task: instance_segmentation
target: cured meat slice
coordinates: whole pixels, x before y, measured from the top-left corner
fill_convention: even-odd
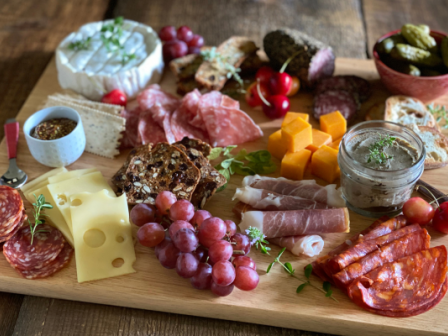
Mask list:
[[[430,249],[415,253],[379,267],[368,273],[356,279],[348,288],[348,293],[351,299],[359,306],[375,313],[386,315],[390,312],[395,316],[400,313],[408,314],[413,311],[419,313],[432,307],[434,302],[439,302],[439,295],[446,280],[447,266],[447,252],[445,246],[439,246]]]
[[[202,96],[199,102],[199,111],[202,117],[210,139],[210,144],[214,147],[219,146],[224,147],[230,145],[236,145],[255,140],[263,136],[263,132],[246,113],[236,108],[236,103],[230,102],[231,98],[227,97],[223,98],[225,96],[217,91],[213,91]]]
[[[242,202],[243,202],[258,210],[291,210],[314,209],[329,209],[328,205],[304,198],[296,196],[290,196],[278,194],[274,192],[261,189],[252,188],[249,185],[242,188],[237,188],[233,200],[237,199]]]
[[[345,119],[350,120],[354,116],[358,109],[359,105],[354,95],[349,92],[341,90],[330,90],[319,94],[315,96],[314,101],[314,116],[317,120],[322,116],[333,112],[338,111],[343,115]]]
[[[390,243],[411,233],[422,230],[419,224],[414,224],[394,231],[388,234],[375,238],[366,240],[362,240],[351,246],[346,250],[330,259],[325,264],[325,268],[329,271],[325,272],[332,274],[338,272],[372,252],[379,249],[382,250],[382,246]]]
[[[242,216],[242,213],[244,213],[248,211],[256,210],[251,206],[242,202],[238,202],[231,211],[234,213],[240,220]]]
[[[126,119],[125,129],[121,143],[120,149],[132,148],[140,146],[142,143],[140,135],[138,130],[139,124],[139,120],[142,110],[138,106],[133,109],[129,111],[125,110],[120,115]]]
[[[143,111],[150,110],[152,114],[153,120],[162,126],[164,118],[169,114],[171,114],[180,104],[179,99],[172,95],[162,90],[159,85],[155,84],[149,86],[144,90],[136,97],[140,107]]]
[[[315,88],[315,95],[331,90],[341,90],[346,91],[358,96],[361,102],[363,102],[368,99],[371,94],[371,90],[370,83],[366,80],[360,77],[351,75],[349,76],[336,76],[325,78],[318,82]]]
[[[8,240],[12,237],[22,228],[23,224],[27,219],[27,216],[24,210],[22,213],[20,216],[19,215],[13,225],[13,230],[7,234],[2,236],[0,236],[0,243],[6,242]]]
[[[66,266],[69,262],[73,254],[73,248],[67,243],[65,243],[63,248],[56,258],[47,265],[41,268],[28,270],[24,270],[17,268],[14,269],[26,279],[31,279],[44,278],[52,275],[60,270]]]
[[[269,241],[271,243],[279,246],[284,247],[293,254],[297,256],[304,254],[310,257],[320,254],[324,246],[324,241],[320,236],[316,235],[308,235],[306,236],[294,236],[275,238],[270,238]]]
[[[241,230],[244,231],[250,227],[258,228],[267,238],[272,238],[299,235],[307,235],[327,233],[349,232],[350,228],[349,222],[349,216],[347,208],[341,208],[337,209],[321,209],[305,210],[283,211],[250,211],[242,214],[242,220],[239,225]]]
[[[21,217],[23,209],[23,202],[20,195],[18,191],[8,186],[2,186],[0,189],[0,236],[8,235],[17,226],[13,225],[17,222],[17,219]]]
[[[16,235],[15,235],[4,244],[3,251],[4,256],[13,267],[25,270],[38,269],[47,265],[57,257],[63,248],[65,241],[60,231],[47,224],[42,224],[34,236],[33,243],[31,246],[31,234],[30,227],[28,226],[18,231]]]
[[[199,111],[199,102],[201,98],[200,92],[196,89],[184,96],[183,101],[185,108],[185,112],[189,118],[186,118],[189,124],[206,132],[207,130],[201,115]]]
[[[152,115],[148,110],[142,113],[139,119],[138,126],[138,133],[141,139],[142,144],[146,144],[151,143],[156,144],[160,142],[165,142],[167,141],[165,133],[162,127],[157,123],[156,123],[152,117]]]
[[[331,207],[345,207],[345,202],[342,197],[341,191],[336,189],[336,185],[334,184],[328,185],[324,187],[317,184],[315,180],[308,180],[296,181],[283,178],[274,178],[257,175],[252,176],[246,176],[243,180],[243,186],[249,186],[258,189],[263,189],[283,195],[296,196],[316,201],[330,206]]]
[[[420,230],[409,233],[383,246],[381,246],[375,251],[367,255],[354,263],[352,263],[339,272],[333,275],[333,278],[336,285],[341,288],[349,285],[357,278],[367,273],[384,264],[429,248],[430,244],[430,237],[426,229],[420,229]],[[412,228],[411,226],[402,229]],[[395,233],[401,231],[401,230],[393,232]]]

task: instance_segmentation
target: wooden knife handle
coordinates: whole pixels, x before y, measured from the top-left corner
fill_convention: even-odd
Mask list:
[[[16,158],[17,152],[17,146],[19,135],[19,124],[16,120],[12,122],[7,122],[4,126],[5,135],[6,139],[8,156],[8,159]]]
[[[448,196],[444,193],[427,183],[421,180],[417,180],[419,181],[416,184],[416,190],[421,194],[426,197],[430,200],[434,200],[434,197],[437,198],[439,203],[447,202],[448,200]]]

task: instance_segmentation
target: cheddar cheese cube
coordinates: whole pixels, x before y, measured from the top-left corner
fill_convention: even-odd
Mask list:
[[[312,129],[311,125],[299,117],[297,117],[292,121],[281,128],[282,140],[289,152],[296,152],[306,148],[306,147],[312,143]]]
[[[323,179],[324,180],[329,183],[333,183],[340,175],[340,171],[337,158],[338,156],[338,151],[328,146],[324,145],[315,152],[312,157],[311,164],[311,168],[312,174]]]
[[[346,133],[347,127],[347,122],[346,120],[339,111],[336,111],[320,117],[320,130],[331,135],[333,139],[337,139],[342,137]]]
[[[314,152],[324,145],[329,145],[332,143],[332,139],[331,135],[315,129],[312,129],[312,135],[313,143],[311,144],[307,147],[305,147],[313,152]]]
[[[307,122],[309,122],[309,114],[305,113],[293,112],[287,112],[282,123],[282,127],[289,123],[298,117],[299,117],[306,121]]]
[[[281,176],[289,179],[296,180],[302,180],[307,166],[309,162],[312,152],[307,149],[303,149],[297,152],[287,152],[283,158],[281,165]]]
[[[287,151],[286,145],[285,144],[282,140],[282,138],[281,129],[274,133],[269,136],[267,149],[271,154],[273,156],[280,160],[282,160],[282,159]]]
[[[338,152],[339,150],[339,146],[342,139],[343,138],[340,138],[332,142],[329,146],[330,147],[337,150]]]

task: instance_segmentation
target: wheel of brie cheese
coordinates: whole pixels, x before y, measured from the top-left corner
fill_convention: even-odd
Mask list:
[[[160,81],[164,66],[162,54],[162,44],[157,34],[151,27],[129,20],[122,20],[119,25],[115,25],[117,19],[86,24],[80,28],[78,32],[72,33],[61,42],[56,51],[56,61],[59,82],[62,88],[72,90],[90,99],[99,101],[104,94],[114,89],[121,89],[128,98],[134,98],[137,93],[149,85]]]

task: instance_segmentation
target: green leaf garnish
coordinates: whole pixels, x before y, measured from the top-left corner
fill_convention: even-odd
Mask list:
[[[309,279],[312,273],[312,266],[313,265],[309,264],[305,267],[304,272],[305,276],[308,280]]]
[[[296,293],[300,293],[307,285],[307,283],[304,283],[299,286],[298,287],[296,291]]]
[[[32,203],[33,207],[33,211],[34,223],[32,223],[29,218],[28,221],[30,227],[31,235],[31,245],[33,244],[33,240],[36,233],[41,232],[48,232],[45,230],[37,230],[38,226],[45,223],[45,220],[40,217],[45,216],[49,216],[41,213],[44,209],[52,209],[53,207],[48,201],[47,203],[43,194],[39,195],[38,197],[34,194],[33,194],[35,201],[36,202]]]
[[[269,242],[265,240],[265,235],[258,229],[254,227],[248,227],[250,228],[246,230],[246,234],[247,234],[250,240],[251,244],[255,246],[257,250],[260,249],[263,254],[269,254],[270,249],[271,248],[265,245],[269,244]]]
[[[87,38],[76,41],[71,42],[68,46],[68,49],[76,51],[83,50],[87,50],[90,48],[91,38],[92,37],[87,37]]]
[[[445,124],[441,126],[442,128],[447,129],[448,127],[448,111],[444,105],[434,105],[434,103],[427,105],[427,108],[431,114],[433,114],[436,119],[436,122],[439,123],[443,120]]]
[[[379,133],[380,139],[368,147],[370,153],[367,160],[367,163],[374,162],[377,164],[381,165],[385,163],[389,160],[393,159],[393,156],[388,155],[384,151],[386,148],[391,147],[396,139],[396,137],[392,137],[389,135],[384,136]]]

